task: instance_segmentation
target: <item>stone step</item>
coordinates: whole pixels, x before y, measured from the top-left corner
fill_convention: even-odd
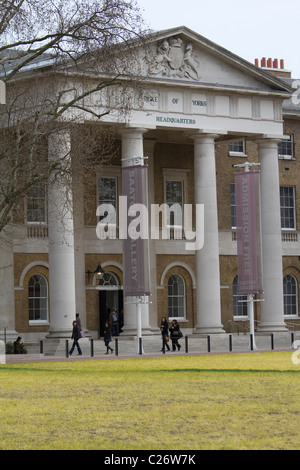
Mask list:
[[[230,352],[230,346],[233,352],[245,352],[251,350],[250,335],[246,335],[231,334],[223,333],[225,334],[205,335],[190,335],[179,340],[182,347],[181,351],[184,352],[187,344],[189,353],[222,352]],[[255,335],[254,349],[261,350],[273,350],[292,349],[292,339],[300,341],[300,331],[294,333],[293,338],[290,332],[284,333],[264,334],[259,333]],[[138,341],[136,336],[124,337],[126,336],[120,336],[114,338],[110,345],[116,354],[116,347],[119,355],[134,355],[139,352],[138,345]],[[43,352],[45,356],[66,356],[66,339],[45,339],[43,342]],[[153,354],[161,352],[162,346],[162,340],[160,335],[142,337],[142,346],[144,354]],[[105,354],[106,348],[103,339],[93,340],[93,348],[94,356],[101,356]],[[82,338],[79,343],[84,356],[91,356],[91,342],[89,338]],[[73,342],[70,338],[68,341],[68,351],[71,347]],[[169,345],[172,350],[172,343],[170,339]],[[74,354],[78,354],[75,349]]]

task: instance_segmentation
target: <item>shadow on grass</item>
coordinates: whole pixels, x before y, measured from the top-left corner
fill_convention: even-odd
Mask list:
[[[9,372],[16,371],[28,372],[56,373],[63,374],[67,373],[78,374],[99,374],[103,375],[120,374],[129,374],[127,373],[142,374],[177,373],[251,373],[268,374],[272,373],[279,374],[299,374],[300,370],[289,370],[267,369],[216,369],[212,368],[208,369],[196,368],[160,369],[146,369],[142,370],[132,369],[119,369],[105,370],[83,369],[78,370],[76,369],[61,369],[57,368],[51,369],[38,368],[32,367],[33,368],[11,367],[4,364],[0,369],[1,373],[3,371]]]

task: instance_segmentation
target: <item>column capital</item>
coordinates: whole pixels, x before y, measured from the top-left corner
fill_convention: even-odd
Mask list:
[[[276,135],[265,135],[260,138],[255,139],[255,143],[261,148],[268,147],[276,146],[277,145],[284,140],[288,139],[290,137],[285,135],[280,136]]]
[[[227,132],[222,130],[216,130],[200,129],[193,132],[186,132],[186,135],[190,138],[196,142],[204,142],[206,139],[206,143],[212,142],[213,141],[221,135],[223,135],[227,134]]]
[[[148,131],[148,129],[143,127],[127,127],[122,129],[121,129],[118,131],[121,136],[124,137],[129,136],[132,138],[136,135],[137,138],[139,138]]]
[[[129,128],[125,128],[121,131],[122,141],[122,162],[123,166],[130,166],[130,159],[135,157],[140,158],[144,158],[144,152],[143,145],[144,139],[143,135],[148,130],[144,128],[133,127],[131,128],[127,127]]]

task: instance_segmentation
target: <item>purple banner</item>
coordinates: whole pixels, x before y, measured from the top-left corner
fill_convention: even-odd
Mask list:
[[[260,173],[256,171],[235,174],[235,179],[236,212],[237,226],[237,242],[238,264],[238,294],[243,295],[254,294],[263,292],[262,279],[261,233],[260,222]]]
[[[124,277],[124,290],[125,296],[139,296],[150,295],[149,243],[147,195],[148,189],[148,166],[131,166],[122,168],[122,190],[123,196],[127,197],[127,207],[125,203],[123,218],[126,233],[124,238],[123,253]]]

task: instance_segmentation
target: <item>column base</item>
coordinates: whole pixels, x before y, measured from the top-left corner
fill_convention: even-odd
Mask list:
[[[47,334],[46,339],[70,339],[72,335],[72,329],[68,329],[70,330],[64,330],[50,331],[48,335]],[[92,334],[88,331],[90,330],[83,329],[84,331],[85,337],[88,338],[92,337]]]
[[[197,326],[197,324],[193,333],[194,334],[220,334],[225,333],[225,331],[223,327],[223,325],[205,326]]]
[[[58,330],[50,331],[48,335],[47,334],[46,339],[61,339],[59,338],[66,339],[70,339],[72,335],[72,329],[67,329],[69,330]]]
[[[276,323],[272,322],[268,323],[269,322],[264,322],[259,325],[258,332],[285,332],[289,331],[285,323],[280,322]]]
[[[122,329],[123,330],[120,336],[124,337],[125,336],[137,336],[137,328],[135,327],[129,327],[123,326]],[[151,328],[150,326],[148,327],[142,328],[142,336],[150,336],[156,334]]]

